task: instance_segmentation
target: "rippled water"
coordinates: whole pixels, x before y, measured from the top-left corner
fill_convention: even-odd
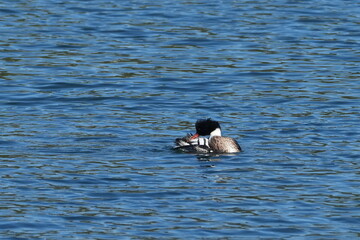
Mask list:
[[[353,239],[360,236],[359,225],[360,210],[359,153],[360,4],[355,1],[285,1],[191,1],[87,1],[53,0],[11,1],[0,2],[1,97],[0,102],[0,166],[1,176],[0,199],[0,235],[5,239],[209,239]],[[235,155],[199,156],[171,151],[173,139],[194,131],[195,119],[209,116],[221,122],[224,134],[237,138],[245,152]]]

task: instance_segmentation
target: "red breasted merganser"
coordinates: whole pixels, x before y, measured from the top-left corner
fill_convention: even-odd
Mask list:
[[[188,135],[183,138],[178,138],[175,142],[176,144],[175,149],[180,149],[189,152],[208,153],[212,152],[217,153],[235,153],[241,151],[241,147],[235,139],[229,137],[225,137],[221,136],[221,128],[219,122],[212,120],[210,118],[206,119],[198,119],[195,125],[196,130],[196,134],[192,135]],[[201,136],[206,136],[210,134],[210,139],[204,138],[199,137]]]

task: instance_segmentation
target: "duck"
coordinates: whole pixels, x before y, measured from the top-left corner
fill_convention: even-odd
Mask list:
[[[219,122],[211,119],[210,117],[206,119],[198,119],[195,124],[196,134],[188,134],[182,138],[177,138],[175,141],[175,149],[183,150],[187,152],[206,153],[237,153],[242,151],[242,150],[239,144],[234,138],[222,136],[221,128]],[[209,139],[200,136],[208,136],[209,135]]]

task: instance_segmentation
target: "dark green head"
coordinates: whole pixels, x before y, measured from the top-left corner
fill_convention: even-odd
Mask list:
[[[212,120],[209,118],[207,119],[201,119],[197,120],[196,125],[195,123],[196,133],[202,136],[211,135],[209,134],[218,128],[221,129],[220,124],[216,121]]]

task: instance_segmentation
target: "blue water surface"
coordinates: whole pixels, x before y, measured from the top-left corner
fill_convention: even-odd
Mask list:
[[[176,1],[52,0],[6,1],[0,2],[0,218],[0,235],[2,239],[352,239],[359,238],[360,198],[360,141],[359,137],[360,103],[360,3],[356,1],[309,1],[305,0],[217,1],[180,0]],[[239,154],[206,156],[180,153],[172,150],[174,139],[194,131],[194,121],[208,116],[220,121],[224,135],[236,138],[245,151]]]

